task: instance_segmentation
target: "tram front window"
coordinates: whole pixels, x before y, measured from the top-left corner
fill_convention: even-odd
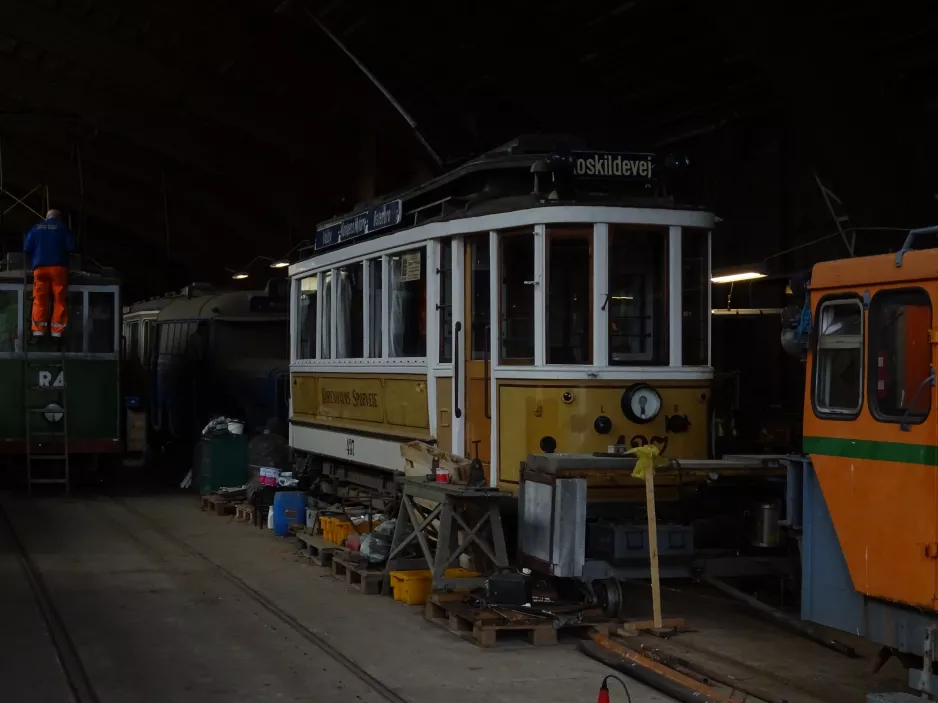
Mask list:
[[[923,290],[878,291],[870,305],[869,360],[870,410],[877,419],[885,421],[922,421],[928,416],[931,402],[931,387],[927,384],[931,373],[931,347],[929,339],[932,315],[929,295]]]
[[[591,231],[554,229],[548,235],[547,339],[547,364],[588,364],[592,362],[591,337],[591,315],[590,310],[592,257],[591,252],[592,236]]]
[[[861,403],[863,336],[863,312],[859,299],[832,300],[821,305],[819,313],[815,387],[814,401],[817,411],[828,414],[853,415],[859,411]]]
[[[623,226],[610,227],[608,266],[609,264],[609,361],[613,365],[651,363],[656,364],[667,363],[666,331],[667,327],[667,279],[666,272],[667,230],[639,230]]]
[[[519,364],[533,364],[535,340],[534,317],[534,238],[531,233],[505,234],[501,238],[501,253],[500,262],[502,287],[501,308],[501,360],[508,363]]]

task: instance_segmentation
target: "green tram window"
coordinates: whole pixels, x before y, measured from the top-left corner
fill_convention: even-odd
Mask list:
[[[929,296],[923,289],[881,291],[873,296],[870,306],[868,369],[869,406],[872,416],[881,422],[907,422],[911,424],[924,421],[930,412],[932,389],[928,381],[931,374],[931,348],[929,337],[932,319],[932,311]]]
[[[856,416],[862,406],[863,310],[860,300],[855,298],[845,299],[840,298],[822,302],[817,315],[818,340],[815,361],[813,398],[815,411],[818,415]]]
[[[19,335],[19,292],[15,290],[0,290],[0,353],[13,353],[21,350]]]

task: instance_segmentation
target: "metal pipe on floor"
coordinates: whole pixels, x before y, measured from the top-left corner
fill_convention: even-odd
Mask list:
[[[809,624],[795,619],[779,610],[745,593],[714,577],[704,574],[699,577],[699,580],[746,604],[756,610],[768,616],[778,624],[793,631],[797,634],[820,645],[851,658],[857,658],[857,653],[853,648],[838,641],[824,636]]]
[[[579,651],[596,660],[619,671],[640,682],[668,695],[681,703],[729,703],[729,699],[698,681],[611,640],[603,634],[593,631],[590,640],[581,642],[578,646]]]

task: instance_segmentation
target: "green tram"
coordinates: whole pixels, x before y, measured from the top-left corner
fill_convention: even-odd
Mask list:
[[[24,274],[22,253],[8,253],[0,265],[0,399],[0,460],[9,466],[24,465],[27,448],[27,414],[29,418],[30,449],[33,455],[63,453],[62,399],[67,417],[67,449],[73,470],[117,464],[122,454],[120,384],[120,283],[115,269],[102,268],[93,270],[83,269],[80,257],[73,255],[69,281],[69,321],[64,337],[58,342],[47,338],[33,339],[30,331],[32,280],[31,273]]]

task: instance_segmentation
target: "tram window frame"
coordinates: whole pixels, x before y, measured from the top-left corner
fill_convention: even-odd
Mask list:
[[[817,417],[832,420],[852,420],[857,418],[862,411],[865,401],[864,374],[866,363],[865,355],[866,351],[867,323],[863,302],[859,295],[851,293],[825,296],[819,302],[816,308],[814,317],[816,329],[814,333],[811,390],[812,409]],[[824,309],[839,305],[854,305],[859,309],[861,329],[857,346],[836,345],[846,349],[858,348],[860,352],[858,367],[859,375],[857,381],[857,403],[855,407],[848,408],[840,406],[822,406],[818,401],[818,390],[820,379],[821,356],[822,344],[823,336],[819,327]]]
[[[428,290],[428,248],[425,242],[420,245],[390,252],[388,256],[388,268],[387,283],[389,294],[387,352],[388,359],[427,359],[428,324],[426,305]],[[406,267],[413,262],[413,257],[419,257],[419,278],[404,278],[412,273]]]
[[[615,224],[610,226],[605,264],[608,268],[607,306],[608,362],[610,366],[668,366],[670,362],[670,308],[671,296],[669,228],[656,225]],[[634,267],[621,265],[614,249],[618,243],[644,236],[652,265]],[[626,306],[619,301],[631,301],[637,293],[615,289],[626,276],[637,278],[642,289],[640,303],[643,308],[638,315],[615,315],[616,308]],[[640,335],[615,332],[614,327],[617,321],[630,320],[647,321],[647,332],[641,330]],[[614,345],[617,339],[642,336],[648,338],[641,351],[619,351]],[[626,243],[621,259],[629,262],[630,248]]]
[[[927,291],[919,287],[909,287],[879,290],[870,299],[867,344],[867,366],[868,406],[871,416],[879,422],[894,424],[915,425],[922,424],[929,418],[932,407],[932,394],[931,387],[923,387],[919,393],[919,399],[927,400],[927,405],[921,413],[904,409],[898,414],[884,412],[879,403],[879,377],[878,354],[874,354],[873,346],[876,321],[873,317],[881,314],[880,307],[891,299],[908,300],[915,297],[927,304],[929,315],[928,325],[923,332],[924,336],[924,344],[928,360],[927,368],[929,374],[932,368],[931,353],[931,345],[928,335],[934,321],[934,311],[931,299]],[[915,387],[911,390],[914,395],[923,381],[927,380],[927,377],[913,380]],[[906,305],[914,305],[907,302]]]
[[[333,270],[333,280],[336,284],[334,292],[337,296],[336,311],[336,318],[333,328],[335,339],[335,358],[340,359],[365,359],[364,340],[364,309],[366,294],[364,288],[364,262],[359,260],[340,266]]]
[[[593,272],[595,253],[592,226],[548,227],[546,234],[546,245],[544,278],[547,283],[545,294],[545,313],[544,328],[546,365],[576,366],[592,365],[594,360],[593,339]],[[559,242],[586,243],[585,280],[585,301],[576,309],[568,295],[575,296],[574,287],[578,284],[574,277],[557,275],[562,272],[553,268],[557,258],[563,259],[562,255],[554,258],[553,245]],[[582,340],[579,344],[553,344],[552,323],[560,323],[565,328],[560,333],[561,338],[571,339],[577,335],[567,327],[579,311],[582,317],[583,330],[579,335]],[[583,355],[580,360],[568,360],[557,359],[565,352],[575,355],[579,352]],[[569,285],[564,295],[560,293],[559,286],[564,278]],[[551,306],[562,306],[558,314]]]
[[[521,230],[498,232],[498,273],[499,279],[498,322],[499,364],[509,366],[533,366],[536,362],[537,336],[538,332],[535,287],[538,275],[537,258],[537,242],[533,228]],[[530,246],[530,269],[511,266],[506,255],[506,245],[522,241],[525,237]],[[526,303],[530,298],[530,316],[508,316],[509,305],[516,303]],[[521,329],[524,333],[508,338],[509,320],[518,324],[514,326]],[[526,349],[530,345],[530,356],[508,355],[509,348],[514,351]],[[528,330],[523,330],[525,320],[530,321]],[[518,277],[509,284],[508,280],[509,276]]]
[[[297,360],[308,360],[317,358],[317,346],[319,334],[319,326],[318,313],[320,289],[318,273],[298,278],[296,307],[297,313],[297,330],[298,334],[296,356]]]

